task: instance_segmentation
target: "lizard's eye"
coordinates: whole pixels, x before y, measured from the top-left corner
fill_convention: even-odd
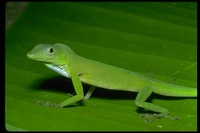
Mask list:
[[[51,55],[53,52],[53,48],[49,48],[48,51]]]

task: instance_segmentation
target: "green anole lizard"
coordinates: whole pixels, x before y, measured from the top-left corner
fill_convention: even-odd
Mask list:
[[[138,92],[135,102],[136,106],[144,108],[152,111],[157,112],[157,114],[153,114],[148,122],[149,122],[156,118],[169,117],[169,112],[167,109],[151,103],[145,102],[151,94],[153,92],[160,95],[178,97],[197,97],[197,88],[193,88],[181,86],[163,82],[152,78],[151,77],[147,77],[138,73],[130,71],[102,63],[79,56],[72,51],[69,47],[61,43],[57,43],[53,45],[49,44],[38,44],[27,54],[27,58],[42,62],[49,68],[70,79],[71,77],[76,94],[76,95],[64,101],[59,104],[47,104],[40,102],[40,104],[50,106],[60,107],[64,107],[74,103],[83,99],[89,99],[91,95],[95,89],[97,87],[114,90],[129,91],[134,92]],[[82,84],[81,82],[91,85],[91,87],[85,96],[84,95]]]

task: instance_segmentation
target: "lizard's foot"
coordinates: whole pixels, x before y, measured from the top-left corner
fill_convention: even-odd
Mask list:
[[[155,119],[163,118],[164,117],[169,118],[173,120],[179,120],[180,118],[176,116],[174,117],[168,115],[158,114],[152,114],[154,115],[150,114],[146,114],[139,116],[142,117],[140,118],[145,117],[145,122],[149,123],[153,121]]]
[[[143,114],[139,117],[141,118],[145,117],[145,122],[149,123],[153,121],[156,117],[155,117],[151,114]]]
[[[62,107],[58,104],[48,102],[50,101],[45,102],[37,101],[37,105],[38,104],[45,106],[56,107],[60,108]]]

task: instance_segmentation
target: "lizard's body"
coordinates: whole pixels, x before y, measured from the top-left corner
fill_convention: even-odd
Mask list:
[[[71,78],[77,95],[70,98],[59,104],[60,107],[64,107],[80,100],[84,98],[84,95],[81,81],[82,82],[89,84],[93,86],[107,89],[116,90],[130,91],[134,92],[138,92],[135,102],[137,106],[141,107],[160,113],[153,116],[152,118],[163,117],[169,114],[168,110],[162,107],[155,105],[151,103],[145,102],[152,92],[162,95],[168,96],[183,97],[197,97],[197,89],[195,88],[186,87],[172,84],[163,82],[140,74],[135,72],[130,71],[120,68],[109,65],[95,61],[79,56],[72,51],[69,47],[63,44],[58,43],[53,45],[47,44],[42,44],[36,45],[32,51],[27,54],[28,58],[39,61],[44,62],[46,66],[55,71],[69,78]],[[94,90],[94,87],[92,87],[86,95],[85,99],[89,98]]]

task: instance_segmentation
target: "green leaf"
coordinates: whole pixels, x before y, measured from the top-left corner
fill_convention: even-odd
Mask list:
[[[60,42],[66,44],[81,56],[140,73],[149,76],[148,70],[154,73],[154,78],[167,82],[171,82],[173,78],[178,77],[174,84],[192,87],[197,87],[197,4],[194,2],[102,2],[43,2],[35,2],[29,4],[27,8],[22,12],[17,20],[10,26],[6,32],[6,59],[5,70],[6,74],[5,91],[5,111],[6,129],[10,131],[16,130],[41,131],[181,131],[197,131],[197,102],[196,98],[176,98],[154,95],[150,97],[150,102],[169,109],[171,115],[181,117],[178,121],[165,118],[155,120],[151,123],[145,123],[143,118],[139,116],[146,112],[139,109],[135,106],[134,101],[137,93],[107,90],[99,88],[95,91],[91,99],[82,102],[83,105],[68,107],[62,109],[50,107],[45,107],[37,104],[37,101],[48,101],[56,103],[60,103],[71,96],[67,95],[75,93],[70,79],[65,78],[45,67],[42,63],[30,60],[25,56],[37,43],[48,43],[52,44]],[[89,86],[84,85],[84,91],[86,92]]]

